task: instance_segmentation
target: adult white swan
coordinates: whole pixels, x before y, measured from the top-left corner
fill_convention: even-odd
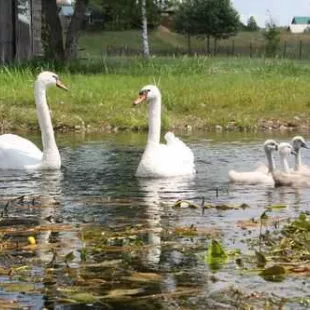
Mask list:
[[[234,170],[230,170],[228,173],[230,182],[234,183],[255,185],[256,184],[264,184],[273,185],[274,181],[271,173],[275,170],[275,164],[273,154],[274,151],[278,150],[278,145],[276,141],[271,139],[269,139],[264,142],[264,149],[267,159],[268,166],[263,165],[258,167],[256,170],[247,172],[238,172]]]
[[[147,144],[137,169],[136,176],[143,177],[153,177],[157,178],[164,177],[170,177],[184,175],[190,175],[195,173],[194,156],[191,150],[178,138],[171,132],[166,133],[165,138],[167,144],[160,144],[161,120],[161,94],[157,86],[152,85],[148,85],[143,87],[139,93],[139,97],[133,102],[136,105],[144,101],[149,101],[149,127]]]
[[[35,82],[34,87],[35,100],[38,120],[40,125],[43,148],[43,152],[34,144],[30,141],[17,135],[11,134],[5,134],[0,136],[0,169],[59,169],[61,165],[61,158],[56,143],[49,110],[46,99],[46,89],[51,86],[56,86],[61,88],[67,90],[66,86],[62,83],[57,74],[46,71],[39,74]]]

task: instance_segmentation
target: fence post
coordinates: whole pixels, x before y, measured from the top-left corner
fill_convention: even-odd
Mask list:
[[[252,58],[252,42],[250,42],[250,58]]]
[[[302,40],[300,40],[299,49],[299,59],[302,59]]]
[[[217,54],[217,40],[218,39],[214,38],[214,42],[213,51],[214,56],[218,55]]]
[[[285,39],[284,43],[283,56],[283,58],[286,58],[286,52],[287,46],[287,42]]]
[[[234,40],[232,40],[232,51],[231,49],[232,56],[234,56],[234,52],[235,48]]]

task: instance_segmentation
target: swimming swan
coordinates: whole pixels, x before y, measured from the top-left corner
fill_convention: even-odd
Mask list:
[[[157,178],[164,177],[170,177],[184,175],[190,175],[195,173],[194,156],[192,151],[178,138],[171,132],[165,133],[165,139],[168,144],[160,144],[161,118],[161,94],[159,89],[153,85],[148,85],[143,87],[139,93],[139,97],[134,101],[134,105],[138,105],[144,101],[149,101],[149,126],[148,137],[146,147],[139,164],[136,172],[136,176],[141,177],[153,177]]]
[[[295,153],[296,151],[295,160],[295,164],[294,171],[297,173],[304,174],[310,176],[310,167],[302,164],[301,155],[301,148],[305,148],[307,149],[309,148],[306,143],[304,138],[301,136],[296,136],[292,139],[292,143]]]
[[[263,166],[259,167],[255,170],[250,172],[238,172],[234,170],[230,170],[228,173],[230,182],[234,183],[249,184],[253,185],[258,184],[268,184],[273,185],[274,181],[271,174],[275,169],[275,165],[273,155],[272,153],[278,149],[278,145],[276,141],[271,139],[267,139],[264,144],[264,149],[267,159],[268,165],[267,167]]]
[[[43,154],[37,146],[30,141],[17,135],[11,134],[5,134],[0,136],[0,169],[59,169],[61,165],[61,158],[56,143],[49,110],[46,99],[46,89],[51,86],[56,86],[61,88],[67,90],[66,86],[62,84],[58,76],[54,73],[45,71],[39,74],[34,84],[34,90],[37,115],[40,127],[43,147]]]
[[[293,147],[288,143],[282,142],[284,143],[280,143],[279,147],[279,151],[282,171],[276,171],[273,173],[273,177],[275,184],[276,187],[280,186],[303,187],[310,187],[310,176],[304,175],[300,173],[298,173],[298,171],[291,170],[288,165],[287,158],[289,154],[293,154],[296,158],[296,153]]]
[[[288,155],[292,154],[296,156],[296,152],[295,152],[293,147],[288,143],[280,143],[279,148],[280,160],[282,171],[277,171],[273,172],[273,176],[276,188],[278,186],[304,187],[309,187],[310,185],[310,177],[305,175],[299,174],[289,168],[289,166],[287,160]]]

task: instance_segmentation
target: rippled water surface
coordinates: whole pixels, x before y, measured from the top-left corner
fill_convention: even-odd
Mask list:
[[[77,280],[80,276],[77,271],[81,268],[81,249],[89,245],[81,234],[82,227],[95,230],[94,235],[100,231],[101,236],[94,241],[99,243],[106,229],[113,232],[143,229],[139,237],[144,245],[141,251],[134,250],[130,247],[124,252],[101,248],[91,253],[90,260],[98,262],[110,262],[114,269],[112,277],[110,266],[92,270],[94,278],[101,280],[93,291],[95,296],[105,296],[110,290],[125,289],[141,290],[133,294],[136,298],[130,308],[131,293],[125,294],[123,290],[120,298],[112,301],[89,302],[80,308],[122,309],[153,309],[151,303],[155,307],[165,309],[222,309],[220,305],[212,303],[217,293],[233,288],[244,291],[253,291],[267,295],[272,294],[278,297],[310,297],[308,282],[301,276],[278,283],[268,282],[256,275],[242,274],[231,262],[213,274],[202,257],[210,240],[205,235],[192,237],[186,236],[169,235],[169,231],[194,227],[217,235],[225,247],[248,251],[244,241],[248,232],[240,227],[240,221],[259,217],[267,205],[283,203],[289,207],[276,212],[279,217],[297,216],[300,211],[307,211],[310,199],[310,189],[274,188],[267,186],[244,186],[228,184],[227,172],[231,168],[238,170],[252,170],[258,162],[265,161],[262,145],[267,136],[228,135],[188,136],[182,137],[194,152],[196,161],[197,175],[193,178],[153,179],[139,179],[133,176],[145,143],[145,136],[140,134],[120,134],[95,136],[61,136],[57,138],[63,163],[62,172],[35,172],[1,171],[0,176],[1,207],[4,218],[18,218],[9,225],[13,228],[19,227],[21,219],[32,221],[33,227],[46,224],[50,216],[60,225],[70,225],[71,229],[64,228],[57,231],[42,230],[35,233],[38,244],[36,250],[29,250],[30,255],[35,258],[32,263],[34,293],[30,290],[19,294],[7,288],[0,289],[0,299],[11,299],[17,304],[34,309],[48,308],[65,309],[75,309],[79,307],[61,298],[67,295],[56,288],[80,286]],[[45,267],[53,258],[52,244],[61,244],[57,249],[57,254],[62,257],[71,252],[75,254],[69,265],[71,271],[60,269],[60,280],[52,283],[47,278]],[[187,208],[176,209],[171,207],[180,198],[199,205],[202,201],[238,205],[245,202],[251,206],[247,209],[221,211],[213,209],[206,210]],[[132,284],[123,274],[129,272],[159,274],[161,279],[138,280]],[[29,283],[29,279],[13,278],[5,274],[0,276],[5,283],[25,282]],[[6,204],[10,200],[23,195],[31,202]],[[20,233],[11,236],[21,241],[32,233],[28,230],[25,234]],[[310,163],[310,151],[304,150],[304,161]],[[280,136],[277,141],[289,141],[291,137]],[[3,257],[0,262],[6,268],[8,257]],[[18,260],[18,256],[23,254],[14,252],[14,259]],[[145,300],[153,300],[146,307]],[[185,293],[195,288],[196,293]],[[33,137],[33,141],[39,142],[38,137]],[[210,276],[215,276],[216,280],[211,281]],[[85,285],[85,292],[89,292],[89,288]],[[160,297],[151,299],[152,294]],[[293,305],[295,309],[302,306]]]

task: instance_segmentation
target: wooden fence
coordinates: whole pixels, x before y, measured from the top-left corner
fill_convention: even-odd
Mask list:
[[[232,40],[225,40],[211,46],[210,51],[208,51],[206,47],[193,47],[190,49],[182,47],[174,47],[162,49],[151,49],[151,54],[159,56],[171,56],[194,55],[230,56],[262,57],[269,56],[288,59],[305,59],[310,60],[310,41],[304,41],[290,42],[284,41],[279,44],[274,53],[268,55],[267,49],[264,43],[250,42],[246,42],[241,45]],[[142,50],[138,48],[134,48],[127,46],[114,46],[110,45],[102,52],[107,55],[114,56],[120,55],[127,56],[140,55],[142,54]]]
[[[33,55],[40,53],[40,28],[41,24],[37,27],[36,26],[41,18],[41,12],[34,14],[35,12],[41,8],[36,4],[41,2],[39,1],[29,0],[26,2],[26,6],[21,7],[19,1],[20,0],[0,0],[0,63],[2,64],[14,61],[22,61],[31,59]]]
[[[0,0],[0,62],[3,63],[12,61],[15,57],[16,52],[15,31],[16,30],[15,23],[17,13],[16,8],[15,1],[11,0]]]

